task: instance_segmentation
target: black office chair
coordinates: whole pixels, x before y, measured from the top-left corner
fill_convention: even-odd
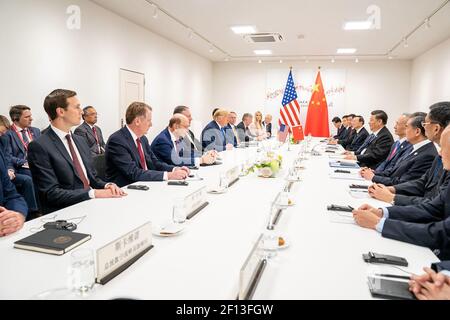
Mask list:
[[[93,159],[94,167],[98,177],[105,181],[106,181],[106,162],[105,155],[103,154],[101,155],[95,156]]]

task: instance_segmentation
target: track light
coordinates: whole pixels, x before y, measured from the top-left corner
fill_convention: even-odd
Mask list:
[[[260,60],[259,58],[258,63],[261,64],[262,62],[261,58]]]
[[[334,57],[331,59],[331,63],[335,63],[335,58]]]
[[[408,48],[409,47],[408,40],[407,38],[404,38],[404,48]]]
[[[426,29],[430,29],[431,27],[430,18],[427,18],[425,21],[425,27]]]
[[[357,57],[355,60],[355,63],[359,63],[359,59]]]

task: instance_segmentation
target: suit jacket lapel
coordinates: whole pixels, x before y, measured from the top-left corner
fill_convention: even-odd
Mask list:
[[[64,145],[60,139],[54,131],[50,127],[49,131],[49,135],[51,139],[52,139],[54,143],[56,148],[71,166],[75,174],[80,178],[77,173],[74,167],[73,162],[73,161]]]
[[[18,136],[18,134],[22,134],[19,132],[17,134],[17,132],[13,130],[12,132],[15,143],[17,144],[20,150],[24,153],[26,153],[26,151],[22,143],[22,142]]]
[[[141,166],[139,154],[135,141],[133,141],[133,137],[132,137],[130,132],[129,132],[127,127],[125,127],[121,130],[123,130],[123,133],[127,141],[135,161],[137,162],[139,166]],[[145,156],[145,149],[143,145],[143,150]]]

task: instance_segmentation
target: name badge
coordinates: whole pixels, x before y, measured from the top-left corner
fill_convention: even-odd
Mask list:
[[[140,227],[113,241],[101,248],[97,250],[97,278],[96,283],[105,284],[111,280],[130,266],[147,252],[153,248],[152,241],[151,222],[148,222]]]
[[[209,204],[206,199],[206,187],[202,187],[202,188],[189,195],[185,198],[185,206],[187,214],[187,219],[189,220],[191,219],[198,213],[202,210]]]

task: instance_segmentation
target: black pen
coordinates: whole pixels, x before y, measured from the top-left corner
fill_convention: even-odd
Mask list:
[[[411,280],[411,277],[407,276],[396,275],[390,274],[374,274],[377,276],[389,278],[395,278],[400,279]]]

